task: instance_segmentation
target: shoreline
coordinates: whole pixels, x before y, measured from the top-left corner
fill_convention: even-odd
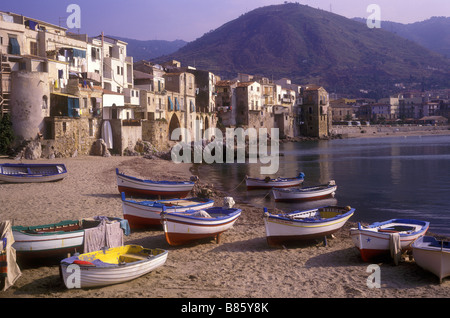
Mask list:
[[[391,262],[378,263],[381,269],[381,288],[369,288],[367,284],[369,263],[363,263],[350,238],[349,229],[358,222],[357,213],[325,246],[321,241],[302,243],[280,249],[270,248],[266,242],[261,210],[244,202],[233,192],[237,208],[241,208],[243,213],[232,229],[222,234],[220,245],[211,239],[180,247],[172,247],[167,244],[161,229],[134,231],[124,238],[126,243],[166,249],[169,253],[166,264],[152,272],[128,283],[87,290],[67,290],[59,277],[58,263],[24,267],[16,284],[4,292],[0,292],[0,298],[178,298],[257,298],[272,299],[289,298],[293,299],[310,298],[448,298],[450,294],[450,280],[446,278],[441,285],[438,278],[417,266],[413,260],[405,259],[397,267]],[[189,164],[178,164],[162,159],[146,159],[142,157],[80,157],[51,160],[66,164],[69,174],[64,180],[52,183],[38,184],[0,184],[0,199],[2,206],[2,218],[14,221],[14,225],[36,225],[99,215],[122,217],[122,205],[115,178],[115,167],[137,177],[173,180],[184,180],[192,175]],[[230,195],[212,187],[212,196],[217,205],[221,205],[224,196]],[[199,191],[203,188],[211,188],[207,180],[200,180],[194,190]],[[48,162],[48,159],[35,160],[23,160],[23,162]],[[11,159],[0,158],[0,162],[15,162]]]

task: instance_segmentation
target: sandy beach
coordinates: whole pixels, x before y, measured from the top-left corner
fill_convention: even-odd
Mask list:
[[[131,235],[125,237],[125,243],[167,249],[169,254],[165,265],[142,277],[124,284],[85,290],[75,289],[67,290],[60,279],[58,264],[28,265],[22,268],[22,275],[13,286],[4,292],[0,292],[0,298],[197,298],[352,298],[446,298],[450,296],[450,279],[440,284],[438,278],[417,266],[412,259],[403,259],[397,267],[391,262],[378,263],[381,270],[381,288],[368,288],[367,280],[371,273],[367,271],[369,264],[362,261],[349,236],[349,230],[358,220],[358,209],[346,226],[324,245],[321,241],[304,243],[279,249],[269,247],[266,242],[262,211],[240,201],[238,193],[222,193],[216,189],[214,197],[217,205],[221,205],[225,196],[233,196],[243,214],[233,228],[222,235],[219,245],[213,239],[180,247],[171,247],[166,242],[162,230],[132,231]],[[87,156],[52,160],[66,164],[69,174],[64,180],[52,183],[32,184],[0,184],[1,219],[12,221],[14,225],[37,225],[100,215],[122,217],[122,202],[116,186],[115,168],[138,177],[156,179],[183,180],[191,176],[190,166],[160,159],[146,159],[142,157],[99,157]],[[198,189],[208,184],[208,180],[199,180]],[[0,162],[18,162],[3,157]],[[38,160],[32,163],[49,161]]]

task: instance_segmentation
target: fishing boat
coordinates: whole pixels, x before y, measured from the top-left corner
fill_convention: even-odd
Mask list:
[[[348,206],[344,207],[334,206],[327,206],[314,209],[301,211],[296,211],[289,213],[270,214],[266,207],[264,210],[264,220],[266,233],[266,237],[268,245],[273,247],[280,246],[285,243],[296,241],[301,241],[317,239],[322,239],[338,231],[348,220],[354,214],[355,209]]]
[[[161,213],[161,218],[166,239],[169,244],[173,246],[181,245],[205,238],[216,238],[216,240],[219,244],[221,234],[231,228],[240,216],[242,211],[240,209],[223,207],[212,207],[207,209],[197,211],[175,212],[167,212],[165,211]]]
[[[381,222],[376,222],[367,226],[363,226],[359,222],[357,228],[350,228],[350,234],[353,242],[359,251],[363,261],[367,262],[391,255],[394,260],[398,259],[398,255],[411,248],[411,244],[417,239],[425,234],[429,227],[429,222],[409,219],[392,219]]]
[[[136,245],[126,245],[124,246],[101,250],[89,253],[76,255],[62,260],[60,264],[60,271],[63,282],[68,289],[77,288],[91,288],[123,283],[138,278],[163,265],[167,261],[168,251],[159,248],[149,249]]]
[[[274,178],[267,177],[263,179],[254,178],[246,177],[246,185],[248,190],[254,189],[273,188],[284,188],[297,186],[303,183],[305,175],[302,171],[297,177],[287,178],[280,177]]]
[[[67,170],[64,164],[27,164],[19,163],[17,164],[5,163],[0,165],[0,181],[11,183],[37,183],[57,181],[64,179],[67,175]]]
[[[428,236],[422,236],[413,242],[411,246],[412,247],[413,257],[417,265],[437,276],[438,276],[441,284],[445,277],[450,276],[450,241],[438,240],[434,237]]]
[[[157,226],[161,226],[161,217],[160,215],[164,207],[167,212],[184,212],[188,210],[201,210],[214,206],[214,200],[199,198],[175,199],[170,199],[154,201],[148,200],[143,200],[127,199],[124,192],[122,192],[122,203],[124,219],[128,220],[129,224],[132,229],[140,229]]]
[[[94,232],[102,230],[106,231],[106,227],[99,228],[105,224],[121,223],[118,225],[127,236],[129,233],[124,220],[118,218],[100,217],[93,217],[80,220],[67,220],[56,223],[34,226],[13,226],[12,230],[15,241],[13,245],[16,251],[18,258],[47,258],[59,256],[65,256],[69,253],[73,253],[86,250],[85,246],[92,246],[89,238],[85,235]]]
[[[283,189],[273,188],[272,191],[273,195],[276,202],[283,201],[301,201],[314,200],[321,199],[329,197],[334,197],[337,187],[334,180],[332,180],[327,184],[308,187]]]
[[[138,195],[153,196],[171,198],[185,198],[193,188],[196,182],[192,181],[157,181],[140,179],[135,177],[120,173],[118,168],[116,168],[117,183],[119,192],[123,192],[127,195]]]

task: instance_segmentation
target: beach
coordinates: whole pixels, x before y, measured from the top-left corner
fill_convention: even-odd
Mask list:
[[[0,292],[0,298],[182,298],[251,298],[255,299],[308,298],[446,298],[450,296],[450,280],[446,279],[441,285],[438,278],[422,269],[410,258],[405,258],[397,265],[389,261],[377,264],[382,272],[379,289],[367,283],[373,271],[361,260],[348,232],[358,221],[358,209],[346,225],[325,243],[321,241],[307,242],[281,248],[272,248],[267,245],[261,210],[244,203],[239,197],[239,192],[223,193],[205,180],[199,180],[192,194],[205,187],[212,190],[216,206],[221,206],[225,196],[232,196],[236,202],[235,207],[242,209],[242,215],[231,229],[224,233],[219,244],[212,240],[205,240],[185,246],[173,247],[168,245],[161,229],[134,231],[129,236],[125,236],[125,244],[136,244],[151,248],[161,248],[169,251],[166,264],[144,276],[123,284],[91,289],[66,289],[60,278],[58,262],[51,264],[29,264],[21,268],[23,274],[8,291]],[[192,176],[189,164],[176,164],[171,161],[155,158],[113,156],[109,157],[79,156],[80,157],[48,160],[20,161],[33,163],[64,162],[69,172],[65,179],[57,182],[34,184],[0,184],[1,219],[13,221],[13,225],[39,225],[57,222],[68,219],[78,219],[100,215],[123,218],[121,197],[117,189],[115,169],[133,176],[156,180],[185,180]],[[20,162],[2,157],[0,163]]]

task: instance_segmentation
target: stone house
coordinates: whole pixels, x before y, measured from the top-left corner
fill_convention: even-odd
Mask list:
[[[88,78],[87,57],[87,42],[85,37],[74,37],[64,28],[38,20],[11,13],[1,13],[0,30],[1,43],[6,45],[1,47],[3,57],[2,62],[10,69],[9,104],[17,145],[24,140],[40,138],[46,155],[70,156],[76,153],[89,154],[91,146],[99,136],[101,122],[100,113],[102,94],[100,77]]]
[[[231,80],[222,80],[215,83],[215,87],[216,105],[216,110],[220,127],[226,128],[227,127],[236,127],[237,98],[236,93],[236,88],[239,81]]]
[[[301,122],[300,127],[301,135],[304,136],[320,138],[329,136],[330,134],[332,123],[331,107],[329,105],[329,99],[328,92],[323,87],[315,85],[306,85],[302,91],[302,100],[303,102],[301,106]]]
[[[257,117],[262,110],[261,97],[261,85],[256,81],[251,81],[247,82],[240,82],[237,84],[236,91],[237,104],[236,115],[236,126],[246,126],[250,127],[254,125],[254,120],[252,120],[252,117]]]
[[[169,133],[172,141],[179,140],[176,138],[172,140],[172,133],[175,128],[185,128],[189,135],[183,134],[182,139],[189,142],[196,138],[201,138],[200,131],[199,121],[196,121],[197,117],[196,98],[195,75],[188,72],[178,71],[180,72],[175,71],[164,74],[165,83],[167,91],[175,92],[179,98],[179,110],[173,112],[167,119],[169,123]]]
[[[345,121],[352,120],[356,117],[355,116],[353,108],[353,105],[346,104],[346,103],[339,100],[334,100],[336,101],[330,101],[330,105],[332,112],[332,118],[333,122],[340,122]]]

